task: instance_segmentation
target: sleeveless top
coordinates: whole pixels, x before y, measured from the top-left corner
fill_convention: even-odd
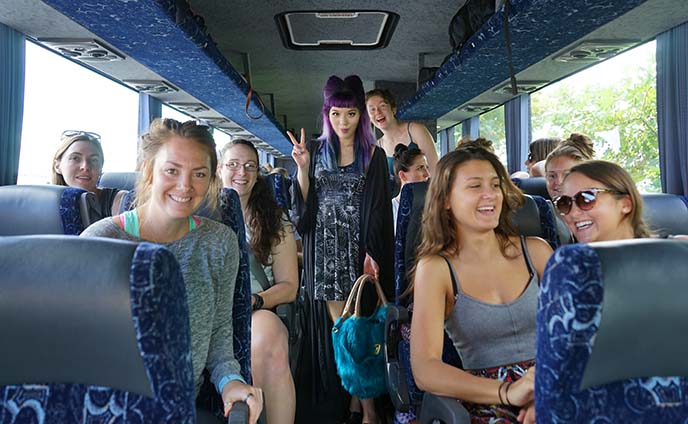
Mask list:
[[[251,293],[253,294],[262,292],[273,286],[275,282],[274,280],[273,267],[272,265],[264,265],[259,262],[249,247],[248,251],[251,281]],[[282,222],[282,229],[287,233],[293,234],[295,228],[285,213],[283,213],[281,218]],[[245,234],[245,238],[247,246],[250,246],[252,234],[253,234],[247,221],[244,221]],[[272,254],[269,254],[268,262],[272,264]]]
[[[451,262],[443,256],[449,267],[455,298],[455,303],[449,316],[445,321],[445,329],[461,358],[464,368],[468,370],[489,368],[529,360],[535,358],[536,319],[538,292],[538,276],[529,257],[524,237],[522,235],[521,242],[527,268],[530,274],[530,279],[523,293],[513,301],[505,304],[492,304],[480,301],[467,295],[462,291]]]
[[[411,122],[410,121],[407,125],[407,130],[410,142],[408,145],[408,149],[414,148],[419,149],[418,145],[414,142],[410,131]],[[393,156],[387,156],[388,167],[390,175],[394,175],[393,160],[394,160]]]
[[[120,216],[120,222],[125,232],[136,238],[140,238],[140,224],[139,220],[138,215],[135,209],[134,210],[124,211]],[[194,231],[200,223],[200,219],[195,216],[189,216],[189,231]]]

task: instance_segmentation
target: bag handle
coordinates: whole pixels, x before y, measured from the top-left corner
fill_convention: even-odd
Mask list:
[[[357,290],[355,307],[354,311],[353,316],[360,317],[360,305],[363,291],[362,288],[366,282],[371,282],[375,287],[378,298],[378,304],[384,305],[388,303],[385,295],[381,288],[380,284],[372,275],[365,274],[361,277],[359,277],[360,283]]]
[[[355,313],[355,309],[352,308],[354,302],[357,297],[358,290],[364,280],[368,279],[373,277],[367,274],[362,274],[355,282],[352,288],[344,308],[342,312],[341,318],[345,319],[351,316]]]

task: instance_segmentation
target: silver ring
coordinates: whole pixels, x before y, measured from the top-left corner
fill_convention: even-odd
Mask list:
[[[253,393],[248,393],[245,397],[243,401],[244,402],[246,403],[250,397],[254,396]]]

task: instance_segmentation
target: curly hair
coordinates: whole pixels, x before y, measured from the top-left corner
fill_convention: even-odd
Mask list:
[[[252,252],[258,261],[265,266],[271,265],[270,257],[273,248],[279,244],[285,236],[283,225],[285,221],[283,211],[277,203],[265,176],[257,175],[247,203],[249,213],[246,224],[251,228],[252,235],[249,245]],[[256,164],[259,157],[257,149],[250,141],[243,139],[235,139],[223,146],[220,152],[220,157],[223,161],[225,156],[230,149],[238,145],[246,146],[254,153]]]

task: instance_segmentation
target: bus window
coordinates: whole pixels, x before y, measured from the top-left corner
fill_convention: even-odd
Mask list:
[[[101,137],[105,159],[103,171],[107,172],[118,171],[131,171],[135,170],[138,123],[138,94],[130,89],[27,40],[24,111],[18,179],[18,184],[43,184],[49,182],[53,156],[59,144],[62,132],[66,130],[82,130],[98,133]]]
[[[656,99],[656,62],[655,49],[656,43],[652,41],[587,69],[531,94],[532,139],[555,136],[566,138],[572,132],[584,133],[593,139],[597,158],[616,162],[629,171],[642,192],[660,192]]]
[[[492,141],[496,154],[504,165],[507,166],[506,145],[504,114],[504,107],[503,105],[481,115],[480,116],[480,137],[482,137]]]
[[[217,148],[219,149],[232,140],[232,137],[222,131],[215,129],[213,131],[213,135]]]
[[[190,120],[195,120],[196,118],[179,111],[163,103],[162,108],[162,118],[168,118],[176,120],[180,122],[184,122]]]

